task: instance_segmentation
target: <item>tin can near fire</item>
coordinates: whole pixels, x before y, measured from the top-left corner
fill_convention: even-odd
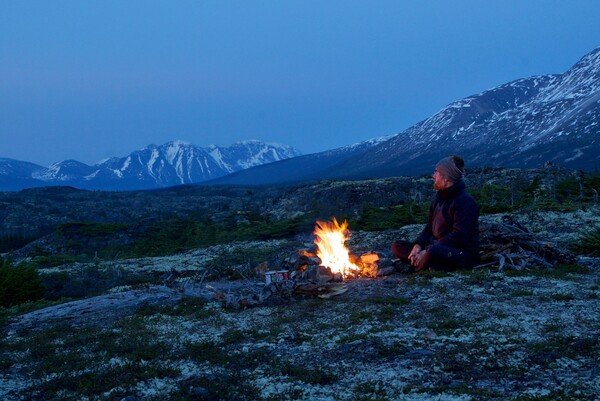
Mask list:
[[[269,271],[265,272],[265,280],[266,284],[275,283],[283,281],[289,280],[290,276],[289,275],[289,270],[280,270],[278,271]]]

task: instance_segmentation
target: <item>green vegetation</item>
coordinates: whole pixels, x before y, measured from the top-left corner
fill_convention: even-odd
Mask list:
[[[322,368],[316,368],[308,366],[304,360],[300,364],[295,364],[288,362],[279,362],[277,368],[282,374],[290,377],[296,380],[299,380],[305,383],[312,384],[327,385],[335,383],[338,379],[336,376]]]
[[[575,359],[579,356],[584,356],[597,355],[600,344],[598,338],[592,336],[588,337],[584,336],[579,337],[557,334],[551,332],[546,338],[528,343],[526,349],[529,355],[529,360],[533,363],[542,366],[549,366],[558,359],[563,357]]]
[[[390,399],[385,388],[385,383],[379,380],[371,380],[358,383],[352,389],[355,401],[385,401]]]
[[[582,234],[579,239],[568,247],[574,252],[583,255],[596,256],[600,256],[600,227],[597,227],[587,232]]]
[[[428,203],[416,203],[411,202],[403,204],[387,207],[377,207],[368,203],[362,205],[360,217],[355,220],[351,220],[352,226],[355,229],[369,231],[378,231],[397,228],[408,224],[425,223],[429,208]]]
[[[34,300],[41,298],[44,294],[41,284],[41,279],[35,267],[23,263],[13,266],[12,262],[8,259],[4,259],[0,258],[0,306],[11,306]]]
[[[508,212],[515,209],[516,204],[515,191],[503,186],[496,185],[491,183],[485,183],[481,189],[471,189],[469,190],[472,195],[477,201],[480,207],[481,214],[490,214],[495,213]]]
[[[99,269],[97,266],[89,264],[70,273],[65,272],[47,273],[42,276],[42,284],[45,290],[45,297],[50,300],[56,300],[62,298],[79,298],[98,295],[116,286],[143,284],[144,283],[156,282],[157,278],[147,275],[140,274],[133,271],[126,271],[121,268],[111,267],[104,269]]]
[[[80,222],[71,222],[59,225],[56,230],[57,235],[61,236],[68,239],[82,237],[96,238],[106,236],[111,236],[128,228],[127,225],[123,224],[113,223]]]
[[[232,215],[226,221],[218,223],[209,218],[198,221],[191,217],[158,222],[151,226],[136,239],[132,246],[122,250],[130,257],[145,256],[156,256],[175,253],[194,248],[211,246],[235,241],[258,240],[265,240],[287,238],[304,231],[309,231],[313,222],[309,223],[307,219],[297,218],[285,220],[274,221],[269,218],[254,214],[242,217]]]
[[[570,176],[562,179],[550,173],[536,175],[532,180],[526,180],[520,177],[511,180],[509,186],[502,185],[491,182],[487,182],[478,187],[472,187],[468,189],[478,203],[482,214],[509,212],[532,209],[549,211],[553,210],[560,211],[566,211],[575,210],[589,204],[598,202],[598,192],[600,188],[600,173],[588,174],[581,173],[577,176]]]
[[[48,379],[36,384],[32,391],[47,395],[63,394],[61,399],[74,399],[82,396],[95,397],[119,386],[118,400],[127,395],[126,390],[134,387],[137,383],[155,378],[175,377],[180,371],[158,364],[148,364],[147,361],[158,359],[167,360],[174,357],[167,341],[158,339],[150,329],[135,317],[124,321],[114,327],[105,329],[89,327],[84,330],[75,330],[68,324],[59,324],[29,333],[27,342],[1,342],[2,354],[1,364],[7,364],[12,362],[29,363],[31,373],[37,377],[47,377]],[[90,370],[91,366],[97,367],[97,370]]]

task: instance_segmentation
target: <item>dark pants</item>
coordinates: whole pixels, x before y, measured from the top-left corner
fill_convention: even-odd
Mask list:
[[[430,268],[433,270],[450,271],[463,268],[472,268],[478,264],[478,258],[457,249],[434,243],[426,247],[427,253],[426,259],[423,268]],[[405,263],[410,264],[408,257],[412,249],[414,244],[411,242],[399,240],[393,243],[391,249],[395,256]]]

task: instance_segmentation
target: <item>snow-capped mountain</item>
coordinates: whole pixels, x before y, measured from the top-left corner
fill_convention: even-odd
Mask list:
[[[374,147],[389,140],[391,137],[387,136],[372,139],[336,149],[291,158],[239,171],[208,182],[210,184],[253,185],[262,185],[292,183],[306,181],[311,181],[335,177],[339,171],[338,166],[347,163],[351,163]]]
[[[276,183],[320,179],[350,179],[431,173],[437,161],[450,154],[462,155],[468,167],[485,166],[521,167],[536,168],[548,162],[572,168],[591,171],[600,169],[600,47],[585,56],[565,73],[520,79],[454,102],[432,116],[397,135],[344,157],[347,152],[346,148],[302,157],[302,165],[311,167],[304,174],[300,169],[297,158],[247,170],[216,180],[232,184],[253,183]],[[327,157],[334,159],[326,164],[321,161]],[[273,173],[265,179],[265,170]]]
[[[36,187],[42,185],[41,181],[34,179],[33,175],[43,167],[36,164],[7,158],[0,158],[0,190],[12,191],[30,187]]]
[[[218,177],[247,168],[273,162],[300,155],[298,151],[286,145],[269,144],[254,140],[235,143],[228,147],[210,146],[205,148],[181,141],[172,141],[160,146],[151,145],[141,150],[135,151],[125,157],[108,159],[92,166],[73,160],[62,161],[45,168],[34,164],[7,159],[0,159],[0,190],[12,190],[36,186],[59,185],[68,185],[85,189],[122,190],[159,188],[169,186],[201,182]]]
[[[399,134],[327,151],[303,156],[290,147],[251,141],[238,143],[226,148],[213,146],[202,148],[179,141],[172,142],[159,146],[152,145],[123,158],[113,158],[90,167],[72,160],[58,163],[47,168],[7,159],[0,159],[0,190],[12,190],[31,186],[66,185],[92,189],[142,189],[201,182],[247,185],[287,183],[323,179],[350,179],[431,173],[437,160],[450,154],[460,154],[465,160],[467,167],[492,166],[536,168],[547,162],[572,168],[593,171],[600,170],[600,47],[585,56],[565,73],[520,79],[454,102],[430,117]]]
[[[464,157],[469,166],[481,166],[538,167],[547,162],[584,170],[593,170],[600,167],[600,47],[584,57],[564,74],[541,76],[518,80],[452,103],[428,119],[410,128],[389,141],[374,148],[356,161],[357,166],[368,159],[374,161],[367,170],[355,171],[361,175],[377,174],[410,174],[431,171],[435,162],[445,155],[457,153]]]

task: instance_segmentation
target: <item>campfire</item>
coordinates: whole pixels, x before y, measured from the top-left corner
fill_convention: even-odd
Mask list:
[[[350,236],[347,220],[340,224],[334,216],[331,222],[325,221],[316,221],[314,233],[314,249],[299,250],[289,257],[282,261],[282,266],[286,270],[270,271],[265,273],[265,281],[269,290],[277,292],[284,289],[297,294],[311,295],[326,298],[343,293],[347,290],[344,280],[362,277],[374,277],[389,274],[395,269],[389,259],[381,259],[377,253],[368,252],[360,256],[352,254],[346,244]]]
[[[352,253],[346,244],[350,237],[347,220],[339,223],[335,217],[330,221],[317,221],[314,230],[314,246],[308,249],[299,250],[289,257],[282,261],[281,268],[286,270],[266,272],[265,275],[267,284],[273,281],[291,281],[296,288],[304,287],[308,283],[319,285],[330,283],[340,283],[346,280],[362,277],[373,277],[391,274],[394,268],[390,259],[381,258],[376,252],[366,252],[359,256]]]
[[[264,262],[255,267],[256,277],[264,277],[264,286],[248,285],[249,280],[223,283],[213,283],[202,286],[204,275],[199,283],[184,281],[180,283],[179,291],[189,295],[223,302],[226,306],[245,307],[261,304],[271,298],[277,300],[287,299],[294,294],[324,298],[328,298],[345,293],[351,284],[349,280],[365,278],[375,278],[393,274],[396,270],[395,261],[380,253],[369,251],[358,256],[352,253],[345,243],[351,238],[346,220],[341,225],[334,217],[331,222],[317,221],[314,232],[314,240],[311,245],[306,244],[307,248],[294,251],[275,265]],[[541,240],[508,218],[504,222],[480,224],[480,254],[482,263],[474,268],[492,268],[500,271],[506,268],[521,270],[527,268],[541,269],[551,267],[557,263],[576,263],[576,257],[568,251],[556,247],[550,242]],[[167,285],[173,288],[173,283]]]
[[[345,244],[349,237],[348,223],[345,221],[340,225],[334,216],[332,222],[317,221],[314,233],[316,237],[314,242],[317,247],[316,256],[321,259],[321,265],[330,268],[333,274],[341,274],[342,278],[347,278],[352,274],[354,275],[359,273],[363,270],[350,260],[350,253]]]

